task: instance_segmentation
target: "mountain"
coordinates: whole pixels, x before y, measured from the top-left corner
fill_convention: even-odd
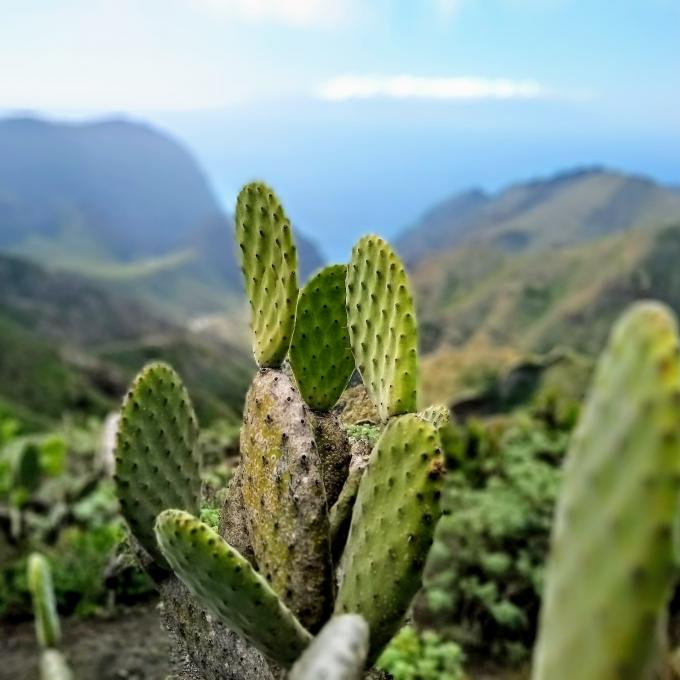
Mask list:
[[[0,121],[0,250],[25,257],[50,267],[87,275],[111,290],[133,296],[156,307],[159,312],[176,319],[233,309],[234,300],[241,300],[241,281],[233,244],[233,224],[230,217],[223,214],[201,169],[188,151],[174,139],[150,126],[121,119],[79,124],[54,123],[30,118],[14,118]],[[315,245],[298,235],[301,270],[303,277],[323,264]]]
[[[575,349],[575,358],[549,371],[559,376],[558,392],[578,398],[587,382],[588,368],[604,344],[612,324],[628,304],[645,297],[665,301],[680,315],[680,192],[647,179],[595,168],[564,173],[552,178],[514,185],[496,194],[473,191],[460,194],[429,211],[417,226],[404,233],[397,243],[410,268],[416,293],[422,347],[427,354],[423,362],[423,386],[429,400],[465,401],[472,393],[475,404],[488,385],[494,394],[505,376],[534,356]]]
[[[680,218],[680,193],[676,188],[665,187],[645,178],[599,168],[589,168],[565,172],[549,178],[513,185],[493,195],[477,190],[458,195],[427,212],[419,222],[406,230],[395,244],[408,262],[414,264],[435,253],[464,246],[490,246],[508,252],[530,249],[572,245],[641,226],[668,223]]]
[[[680,314],[680,220],[673,225],[664,227],[646,227],[607,236],[595,241],[561,248],[510,253],[488,246],[466,246],[423,261],[413,271],[424,344],[430,350],[440,347],[511,347],[524,352],[547,352],[562,344],[592,355],[599,351],[614,320],[630,302],[644,298],[654,298],[665,302]]]
[[[188,330],[151,313],[143,306],[71,273],[49,271],[40,266],[18,258],[0,255],[0,409],[18,415],[29,424],[41,426],[59,419],[64,412],[103,414],[117,405],[132,377],[146,362],[159,359],[169,361],[184,378],[202,420],[206,422],[216,418],[237,419],[254,365],[248,351],[213,336]]]

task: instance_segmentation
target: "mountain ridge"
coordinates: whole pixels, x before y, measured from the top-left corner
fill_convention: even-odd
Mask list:
[[[643,175],[630,174],[600,166],[587,166],[563,171],[550,176],[512,184],[494,193],[473,189],[451,197],[433,208],[397,238],[396,246],[412,266],[434,253],[475,243],[490,245],[509,251],[570,245],[598,238],[607,234],[644,225],[670,223],[680,215],[680,191],[675,187],[666,187]]]
[[[51,419],[58,420],[64,412],[103,414],[117,406],[133,376],[149,361],[164,360],[171,362],[186,382],[202,420],[237,419],[254,365],[250,352],[238,345],[206,333],[193,332],[152,313],[144,306],[69,272],[53,272],[24,259],[0,254],[0,411],[8,411],[31,423],[42,425]]]
[[[117,118],[81,123],[48,121],[30,117],[0,119],[0,250],[58,269],[86,275],[112,290],[135,297],[178,322],[184,317],[229,311],[243,300],[240,272],[232,237],[233,219],[220,208],[204,173],[188,149],[170,135],[146,123]],[[302,278],[318,268],[324,262],[315,245],[298,232],[297,239]]]

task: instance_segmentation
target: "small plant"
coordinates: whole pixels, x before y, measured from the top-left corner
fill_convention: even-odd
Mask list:
[[[72,680],[72,674],[64,656],[58,649],[61,638],[61,630],[59,621],[49,565],[46,559],[41,554],[35,553],[30,556],[28,563],[28,581],[33,603],[37,639],[41,648],[41,659],[40,664],[41,680]]]
[[[389,673],[394,680],[464,680],[463,665],[464,657],[460,647],[456,643],[447,641],[433,631],[418,632],[411,626],[405,626],[393,639],[378,659],[376,666]]]
[[[499,432],[474,421],[453,433],[454,437],[442,436],[445,450],[451,462],[442,502],[443,515],[437,527],[433,546],[429,554],[423,579],[424,587],[416,602],[415,617],[418,627],[436,630],[445,637],[461,644],[470,655],[494,660],[506,666],[523,662],[529,658],[536,634],[545,563],[549,548],[550,529],[559,487],[560,469],[567,443],[567,435],[536,419],[525,422],[516,417]]]
[[[318,677],[312,669],[323,668],[347,680],[360,677],[366,664],[371,665],[400,626],[421,581],[421,574],[437,520],[444,466],[438,429],[449,416],[445,408],[417,414],[417,328],[412,298],[403,265],[387,243],[372,235],[359,240],[349,264],[325,267],[298,292],[295,247],[289,221],[271,189],[257,182],[242,189],[236,209],[236,230],[246,291],[251,305],[253,349],[259,368],[246,398],[240,441],[240,459],[217,523],[213,512],[202,512],[209,525],[196,518],[202,505],[200,456],[194,412],[179,377],[168,366],[153,363],[142,371],[125,399],[118,433],[116,481],[123,514],[139,545],[140,556],[162,592],[166,625],[176,634],[197,673],[210,680],[224,677],[225,663],[237,678],[272,678],[283,667],[298,679]],[[333,410],[357,365],[383,421],[379,427],[346,430]],[[334,637],[345,629],[357,643],[350,650]]]

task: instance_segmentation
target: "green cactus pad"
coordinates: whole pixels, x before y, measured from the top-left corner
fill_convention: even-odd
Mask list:
[[[369,629],[367,623],[361,616],[350,614],[334,617],[329,621],[295,664],[289,675],[289,680],[360,680],[366,661],[369,644]]]
[[[58,646],[61,636],[61,632],[49,564],[44,556],[38,553],[34,553],[29,556],[27,571],[27,578],[32,600],[35,620],[36,635],[41,648],[52,648]]]
[[[374,235],[362,237],[354,247],[346,281],[348,325],[353,352],[365,385],[377,406],[382,419],[417,410],[418,363],[417,358],[417,327],[413,301],[406,272],[399,258],[385,241]]]
[[[655,648],[656,624],[665,606],[673,576],[673,538],[680,491],[680,379],[679,348],[675,322],[668,308],[656,303],[637,303],[617,322],[598,367],[568,453],[554,524],[533,676],[534,680],[566,680],[578,676],[579,680],[630,680],[642,678]]]
[[[251,307],[251,327],[253,335],[253,352],[258,365],[262,367],[279,367],[288,351],[295,322],[295,312],[298,296],[297,271],[297,256],[290,223],[281,205],[271,189],[262,183],[257,182],[246,185],[238,196],[235,220],[236,236],[240,249],[240,256],[246,291]]]
[[[290,363],[302,396],[312,409],[325,412],[335,405],[347,385],[355,366],[347,328],[347,320],[345,282],[347,265],[332,265],[321,270],[303,287],[298,300],[295,327],[289,353]]]
[[[216,532],[188,513],[177,510],[166,510],[157,517],[155,531],[160,548],[176,574],[202,605],[228,627],[239,634],[272,661],[286,668],[290,667],[311,641],[310,635],[269,586],[266,580],[253,569],[248,561],[222,539]]]
[[[40,676],[41,680],[73,680],[73,674],[65,658],[62,653],[55,649],[47,649],[42,652],[40,662]]]
[[[200,504],[201,481],[200,474],[200,453],[197,445],[198,425],[189,397],[178,375],[167,364],[155,363],[148,366],[137,376],[123,403],[116,444],[116,465],[115,480],[123,514],[132,532],[142,546],[160,566],[166,566],[156,544],[153,527],[156,516],[164,509],[177,507],[197,514]]]
[[[341,556],[347,537],[351,520],[351,516],[365,468],[360,466],[354,466],[350,470],[340,495],[329,511],[329,526],[333,557],[336,561]]]
[[[313,422],[314,416],[305,404],[292,380],[283,371],[264,369],[255,376],[246,399],[241,437],[241,486],[251,543],[259,569],[286,604],[311,632],[316,632],[332,610],[333,582],[327,501],[323,481],[322,465],[314,437]]]
[[[408,414],[390,421],[373,449],[359,489],[353,512],[349,535],[340,566],[341,580],[335,609],[336,613],[358,613],[366,619],[371,631],[371,650],[368,660],[374,660],[399,627],[403,616],[420,585],[423,565],[432,541],[433,530],[439,515],[439,504],[444,468],[437,431],[433,425],[414,414]]]

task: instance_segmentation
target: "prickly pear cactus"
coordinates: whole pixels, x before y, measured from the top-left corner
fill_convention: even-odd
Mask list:
[[[28,584],[31,595],[34,611],[36,634],[39,644],[44,648],[53,648],[58,646],[61,636],[61,631],[52,582],[50,567],[45,557],[38,553],[34,553],[29,556],[27,571]]]
[[[417,407],[418,364],[417,359],[417,328],[413,301],[403,264],[388,244],[378,236],[364,236],[354,247],[346,281],[348,326],[355,359],[367,389],[377,405],[382,419],[415,411]]]
[[[630,680],[642,678],[654,650],[657,622],[667,599],[673,575],[673,539],[680,489],[680,373],[678,341],[675,322],[669,309],[654,303],[638,303],[620,319],[599,362],[595,377],[569,450],[553,530],[533,676],[534,680],[568,680],[578,675],[579,680]]]
[[[333,575],[330,546],[328,510],[319,457],[312,427],[313,416],[301,398],[293,382],[281,371],[267,369],[259,372],[254,379],[246,399],[241,437],[241,468],[242,492],[250,538],[258,567],[272,587],[309,630],[316,632],[332,608]]]
[[[247,560],[220,538],[217,533],[188,513],[176,510],[166,510],[160,514],[156,522],[155,531],[160,548],[175,572],[199,602],[229,628],[237,632],[274,662],[286,668],[291,666],[310,642],[311,636],[280,600],[264,578],[253,569]]]
[[[258,365],[262,367],[279,367],[288,352],[295,321],[295,311],[298,297],[297,268],[297,256],[290,224],[278,199],[269,187],[258,182],[245,185],[238,197],[235,218],[236,236],[240,249],[240,257],[246,291],[251,307],[251,325],[253,336],[253,351]]]
[[[405,613],[421,582],[422,567],[431,544],[434,527],[439,516],[439,505],[444,465],[437,432],[433,425],[414,414],[408,414],[390,421],[373,449],[359,489],[353,512],[349,535],[340,566],[341,580],[335,608],[336,613],[358,613],[366,619],[371,631],[371,648],[368,661],[374,660],[399,627]]]
[[[369,648],[369,631],[367,623],[361,616],[349,614],[333,617],[324,627],[293,667],[289,675],[289,680],[357,680],[361,678]]]
[[[295,327],[290,347],[289,360],[302,397],[313,410],[326,411],[335,405],[346,387],[355,367],[347,326],[345,282],[347,265],[332,265],[320,270],[302,289],[298,300]]]
[[[179,508],[198,513],[201,489],[200,468],[200,453],[196,445],[198,426],[191,402],[179,377],[168,365],[156,363],[146,367],[135,380],[123,403],[116,444],[116,464],[115,479],[122,512],[134,536],[159,565],[166,566],[156,543],[153,527],[156,515],[166,508]]]

